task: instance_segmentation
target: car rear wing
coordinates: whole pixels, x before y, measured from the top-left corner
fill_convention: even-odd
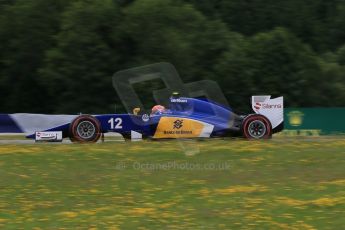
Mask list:
[[[252,96],[251,101],[253,111],[257,114],[259,114],[263,115],[269,119],[271,123],[272,127],[273,130],[278,128],[281,127],[279,131],[283,128],[284,116],[284,109],[283,96],[275,98],[272,99],[270,95],[262,95],[260,96]]]

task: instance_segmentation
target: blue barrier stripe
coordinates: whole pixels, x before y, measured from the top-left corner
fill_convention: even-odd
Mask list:
[[[0,133],[23,133],[23,132],[20,128],[14,121],[10,116],[9,114],[0,114]]]

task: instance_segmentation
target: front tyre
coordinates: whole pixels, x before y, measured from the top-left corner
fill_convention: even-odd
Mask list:
[[[266,139],[271,138],[272,134],[272,127],[270,122],[265,116],[257,114],[252,114],[244,118],[242,125],[242,132],[244,137],[248,139]]]
[[[101,127],[99,121],[94,117],[90,115],[80,115],[71,122],[69,129],[69,135],[72,142],[78,142],[82,143],[93,142],[97,142],[101,136]]]

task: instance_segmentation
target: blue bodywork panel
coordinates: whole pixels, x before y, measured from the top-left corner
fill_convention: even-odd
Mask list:
[[[165,111],[161,113],[148,115],[148,114],[141,115],[125,114],[113,114],[95,115],[93,116],[99,120],[101,126],[101,130],[103,133],[112,132],[116,132],[122,134],[128,134],[132,131],[138,132],[145,136],[154,136],[157,130],[157,126],[161,123],[162,120],[181,119],[187,120],[190,123],[196,122],[196,124],[200,124],[212,127],[210,136],[216,135],[217,136],[227,133],[229,129],[237,130],[232,121],[236,119],[237,115],[233,113],[230,109],[212,102],[193,98],[182,98],[171,98],[170,103]],[[45,130],[39,130],[42,131],[62,131],[64,137],[69,137],[69,127],[71,122]],[[34,134],[26,136],[29,138],[34,138]]]

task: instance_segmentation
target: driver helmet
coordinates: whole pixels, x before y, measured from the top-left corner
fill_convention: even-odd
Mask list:
[[[165,112],[166,110],[164,106],[160,105],[154,105],[156,106],[152,107],[151,114],[161,114]]]

